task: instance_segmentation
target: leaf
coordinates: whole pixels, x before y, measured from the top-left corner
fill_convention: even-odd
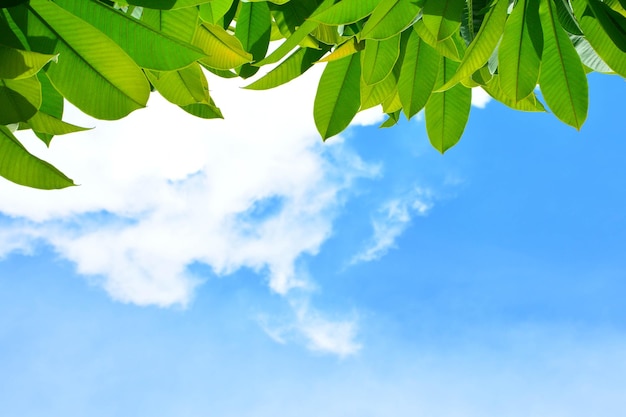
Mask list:
[[[30,128],[38,133],[47,134],[48,136],[41,138],[48,147],[53,135],[60,135],[82,131],[90,130],[90,128],[81,127],[65,122],[60,119],[45,112],[39,111],[33,117],[28,120],[27,124]]]
[[[307,70],[327,51],[323,49],[321,50],[306,48],[300,48],[268,73],[254,82],[243,88],[254,90],[263,90],[273,88],[283,84],[296,78],[302,74]]]
[[[207,57],[199,60],[204,64],[210,67],[218,69],[226,70],[237,67],[250,62],[253,60],[252,55],[245,51],[237,38],[227,33],[224,29],[219,26],[207,23],[203,23],[196,32],[193,43],[207,53]]]
[[[292,50],[297,47],[299,43],[305,39],[305,38],[320,24],[312,20],[305,20],[280,46],[264,59],[254,64],[257,66],[261,66],[278,62],[280,60]],[[333,0],[324,0],[318,7],[315,12],[320,12],[328,8],[333,5]]]
[[[156,70],[167,71],[183,68],[205,56],[202,51],[190,44],[167,35],[163,32],[155,29],[134,18],[95,1],[56,0],[55,2],[65,9],[89,23],[105,34],[121,47],[140,67]],[[195,25],[195,22],[178,22],[176,27],[171,30],[183,31],[181,26]]]
[[[183,106],[179,106],[186,112],[200,118],[209,119],[213,119],[218,118],[223,119],[223,116],[219,108],[215,106],[213,102],[208,103],[196,103]]]
[[[508,0],[496,0],[494,5],[485,16],[483,23],[471,44],[468,47],[456,73],[440,90],[448,89],[461,80],[469,76],[481,68],[489,59],[496,47],[502,35],[506,21],[507,16]]]
[[[544,50],[542,67],[539,80],[542,94],[548,106],[560,120],[580,130],[587,116],[588,100],[588,92],[587,79],[580,59],[568,36],[559,23],[556,11],[550,0],[541,0],[540,15],[544,37]]]
[[[212,0],[125,0],[128,4],[138,6],[155,9],[160,9],[164,10],[184,8],[203,4],[212,2]]]
[[[376,7],[365,24],[360,34],[360,39],[373,39],[382,40],[392,37],[401,32],[412,24],[419,14],[420,8],[417,0],[380,0]]]
[[[319,60],[318,62],[328,62],[340,59],[363,50],[365,46],[365,41],[358,42],[355,36],[346,41],[342,44],[336,47],[336,49],[330,54]]]
[[[392,70],[400,54],[400,34],[385,40],[379,41],[372,39],[365,40],[365,47],[361,55],[361,74],[365,83],[371,85],[382,81]]]
[[[504,93],[500,85],[500,79],[499,75],[494,75],[487,85],[482,85],[483,90],[496,100],[513,109],[528,112],[544,112],[545,108],[537,98],[534,93],[519,101],[517,101],[511,98]]]
[[[457,143],[462,135],[468,120],[471,104],[471,90],[460,84],[457,85],[446,91],[433,93],[425,106],[425,115],[426,127],[429,139],[433,147],[443,154]],[[441,66],[437,83],[437,87],[445,84],[450,77],[454,74],[459,64],[447,58],[443,57],[441,60]]]
[[[271,15],[267,3],[242,3],[241,6],[235,30],[235,35],[241,42],[244,50],[252,54],[253,59],[257,61],[263,58],[267,52],[270,40],[271,30]],[[247,78],[255,74],[259,68],[245,63],[239,72],[243,78]]]
[[[43,48],[45,52],[59,54],[59,62],[47,68],[47,74],[57,90],[69,101],[84,112],[96,118],[109,120],[122,118],[134,110],[144,107],[149,95],[149,85],[142,71],[126,53],[108,37],[87,23],[52,2],[43,0],[31,0],[29,4],[30,9],[27,33],[33,49]]]
[[[454,34],[459,32],[464,4],[464,0],[426,0],[422,11],[424,24],[438,42],[446,39]]]
[[[506,23],[501,43],[499,47],[498,62],[502,90],[512,98],[519,101],[532,93],[538,82],[543,46],[543,38],[538,10],[539,0],[518,0]]]
[[[204,74],[198,63],[196,63],[188,67],[180,70],[167,72],[159,72],[146,70],[147,77],[161,95],[167,100],[174,104],[181,106],[202,102],[208,103],[210,99],[208,91],[208,83]]]
[[[387,114],[388,118],[378,127],[380,128],[387,128],[395,126],[399,121],[401,113],[399,109],[398,111],[390,113]]]
[[[217,25],[223,17],[224,17],[231,7],[233,0],[212,0],[211,2],[203,4],[199,6],[200,16],[203,20],[209,23]]]
[[[439,64],[441,59],[439,53],[422,40],[415,31],[411,30],[408,39],[402,64],[398,82],[398,88],[399,98],[402,104],[407,119],[409,119],[419,112],[425,105],[431,95],[439,70]]]
[[[56,55],[42,54],[35,52],[22,50],[13,48],[0,44],[0,75],[0,79],[18,79],[30,77],[34,75],[47,63],[56,58]]]
[[[356,22],[370,15],[380,2],[380,0],[344,0],[325,10],[319,12],[313,13],[309,19],[321,23],[329,25],[343,25]]]
[[[318,130],[324,140],[339,133],[346,128],[358,111],[360,106],[360,57],[358,53],[342,59],[328,63],[325,68],[320,80],[314,102],[314,120]]]
[[[26,149],[5,126],[0,125],[0,176],[1,176],[17,184],[40,189],[59,189],[75,185],[74,182],[50,164],[40,159],[29,153]]]
[[[35,74],[29,78],[13,80],[0,80],[0,125],[6,125],[21,122],[25,122],[35,114],[41,105],[42,96],[41,95],[41,86]]]
[[[361,78],[360,89],[360,94],[361,106],[360,110],[371,108],[383,103],[397,92],[397,78],[393,71],[382,81],[373,85],[367,85]]]
[[[582,29],[587,39],[593,48],[609,67],[622,76],[626,78],[626,47],[619,40],[619,30],[618,25],[610,22],[611,14],[601,2],[590,0],[576,0],[573,4],[575,14]]]
[[[554,4],[555,4],[557,12],[558,19],[561,25],[565,30],[571,34],[575,35],[582,36],[583,34],[575,18],[569,2],[569,0],[555,0]]]
[[[461,61],[465,51],[465,45],[458,35],[454,35],[438,43],[435,38],[425,26],[422,20],[418,20],[413,26],[413,29],[418,33],[421,39],[436,50],[442,55],[450,59],[457,61]]]
[[[614,73],[612,69],[607,65],[592,47],[588,41],[584,37],[571,35],[570,38],[583,64],[587,67],[594,71],[604,73]]]

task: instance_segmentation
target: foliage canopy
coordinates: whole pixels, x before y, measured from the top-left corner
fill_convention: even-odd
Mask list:
[[[428,136],[433,146],[442,153],[458,143],[468,121],[473,88],[482,88],[493,98],[516,110],[536,112],[546,111],[536,92],[559,120],[580,130],[586,118],[588,105],[587,73],[594,71],[626,77],[626,0],[168,0],[0,0],[0,176],[19,184],[48,190],[73,185],[73,181],[49,164],[30,154],[13,134],[16,129],[30,129],[49,146],[52,137],[85,129],[62,121],[64,99],[97,119],[116,120],[145,105],[152,90],[192,115],[207,119],[223,117],[209,94],[207,76],[249,78],[265,65],[279,63],[268,73],[245,87],[256,90],[273,88],[298,77],[318,62],[326,62],[314,102],[314,121],[323,140],[342,132],[359,111],[380,105],[389,118],[380,126],[392,127],[403,113],[409,119],[424,109]],[[270,41],[281,43],[268,54]]]

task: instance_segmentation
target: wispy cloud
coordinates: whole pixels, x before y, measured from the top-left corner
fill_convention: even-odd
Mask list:
[[[290,296],[289,300],[293,315],[279,318],[262,315],[257,316],[257,320],[266,334],[278,343],[284,344],[291,340],[301,340],[309,350],[323,354],[332,354],[341,357],[351,356],[359,352],[363,346],[357,341],[358,335],[358,318],[353,314],[349,317],[330,317],[328,313],[325,314],[312,306],[308,297],[298,297]]]
[[[431,192],[427,189],[417,188],[403,196],[391,199],[384,204],[373,217],[372,221],[373,235],[370,239],[365,248],[351,258],[349,264],[351,265],[362,262],[368,262],[376,260],[382,257],[391,249],[395,247],[396,240],[407,228],[410,224],[412,219],[415,215],[426,215],[433,205]]]

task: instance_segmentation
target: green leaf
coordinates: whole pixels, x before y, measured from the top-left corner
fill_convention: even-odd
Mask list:
[[[33,117],[28,120],[27,124],[30,128],[38,133],[45,134],[48,136],[40,137],[48,147],[53,135],[60,135],[82,131],[89,130],[90,128],[81,127],[63,121],[56,117],[41,111],[38,111]]]
[[[555,0],[555,4],[559,21],[561,25],[565,30],[571,34],[575,35],[582,36],[583,34],[575,18],[569,2],[569,0]]]
[[[253,60],[252,55],[245,51],[241,43],[236,37],[229,34],[219,26],[207,23],[203,23],[197,31],[193,43],[207,53],[207,57],[200,60],[203,64],[213,68],[226,70],[237,67],[250,62]]]
[[[361,105],[360,110],[368,109],[383,103],[397,92],[397,76],[392,72],[382,81],[373,85],[367,85],[361,78],[360,89],[360,95]]]
[[[314,120],[318,130],[324,140],[339,133],[345,129],[358,111],[360,106],[360,57],[358,53],[336,61],[329,62],[324,70],[319,83],[314,103]]]
[[[385,40],[379,41],[372,39],[365,40],[365,47],[361,55],[361,62],[362,76],[365,83],[371,85],[382,81],[392,70],[400,54],[400,34]]]
[[[580,59],[566,32],[562,29],[551,0],[541,0],[540,15],[544,37],[544,50],[542,66],[539,80],[542,94],[548,106],[560,120],[576,128],[580,129],[586,118],[588,106],[588,92],[587,79]]]
[[[352,37],[340,45],[336,47],[332,53],[322,58],[317,62],[328,62],[346,57],[347,56],[358,52],[364,49],[365,45],[365,41],[358,42],[356,37]]]
[[[614,73],[612,69],[606,64],[593,48],[589,42],[583,36],[578,36],[570,35],[570,38],[581,60],[584,65],[594,71],[604,73]]]
[[[344,0],[323,11],[314,13],[310,18],[310,20],[329,25],[343,25],[356,22],[370,15],[381,1],[379,0]]]
[[[496,100],[509,107],[516,110],[528,112],[544,112],[545,109],[541,102],[537,99],[534,93],[519,101],[514,100],[504,93],[500,85],[500,75],[494,75],[490,81],[485,85],[481,86],[488,94]]]
[[[402,104],[407,119],[409,119],[419,112],[425,105],[431,94],[435,84],[439,70],[440,54],[421,39],[415,31],[411,30],[408,39],[402,64],[398,82],[398,88],[399,98]]]
[[[168,37],[177,39],[187,44],[192,44],[195,33],[200,23],[199,14],[199,10],[194,7],[181,9],[171,10],[162,10],[144,9],[141,18],[141,22],[151,28]],[[220,0],[214,0],[215,3]]]
[[[41,91],[41,85],[38,80],[36,75],[27,78],[14,80],[0,80],[0,125],[6,125],[21,122],[25,122],[35,114],[41,105],[42,98]]]
[[[155,9],[167,10],[172,9],[187,8],[193,6],[199,5],[212,2],[214,0],[125,0],[128,4],[138,6]]]
[[[435,37],[438,42],[448,38],[459,31],[461,25],[462,13],[464,5],[464,0],[426,0],[423,9],[423,20],[426,27]]]
[[[215,25],[219,24],[221,19],[224,17],[231,7],[233,0],[213,0],[210,2],[199,6],[200,16],[203,20],[207,22]]]
[[[267,3],[241,3],[239,14],[235,31],[235,35],[242,43],[243,49],[251,53],[254,60],[258,61],[264,57],[268,49],[271,31],[271,15]],[[243,78],[247,78],[255,74],[259,68],[248,64],[244,64],[239,73]]]
[[[30,9],[27,33],[33,49],[42,48],[43,52],[59,54],[58,63],[47,68],[47,74],[57,90],[69,101],[84,112],[99,119],[119,119],[139,108],[145,107],[149,94],[149,85],[142,71],[126,53],[112,40],[92,26],[52,2],[44,0],[31,0],[29,4]]]
[[[8,180],[21,185],[41,189],[59,189],[75,185],[73,181],[51,165],[29,153],[26,149],[5,126],[0,126],[0,175]]]
[[[418,20],[413,26],[413,29],[418,33],[421,39],[436,50],[443,56],[456,61],[460,61],[464,55],[465,51],[465,44],[459,35],[454,35],[438,43],[435,38],[425,26],[422,20]]]
[[[31,77],[37,73],[47,63],[56,58],[56,55],[42,54],[35,52],[22,50],[13,48],[0,44],[0,79],[18,79]]]
[[[286,83],[298,77],[311,67],[314,63],[326,53],[325,49],[300,48],[268,73],[254,82],[243,88],[254,90],[263,90],[273,88]]]
[[[280,46],[264,59],[254,64],[257,66],[261,66],[278,62],[280,60],[290,52],[314,30],[319,26],[319,23],[312,20],[305,20]],[[315,12],[315,13],[323,11],[333,5],[333,0],[324,0],[318,7]]]
[[[195,63],[188,67],[177,71],[163,72],[152,71],[146,70],[147,77],[161,95],[167,100],[176,105],[183,106],[201,102],[209,103],[210,99],[208,89],[208,83],[204,74],[198,63]]]
[[[441,89],[444,90],[449,88],[463,79],[467,78],[482,67],[489,59],[496,47],[502,35],[506,21],[507,15],[508,0],[496,0],[494,5],[485,16],[483,23],[471,44],[468,47],[456,73]]]
[[[365,24],[360,34],[360,39],[373,39],[382,40],[392,37],[401,32],[412,24],[417,17],[420,10],[417,0],[380,0],[380,1]]]
[[[425,115],[426,127],[429,139],[431,143],[439,152],[443,153],[455,145],[461,137],[468,120],[471,104],[471,90],[460,84],[457,85],[446,91],[433,93],[425,106]],[[436,86],[440,86],[446,83],[449,78],[451,78],[456,71],[459,64],[443,56]]]
[[[387,114],[388,118],[378,127],[380,128],[387,128],[395,126],[399,121],[401,112],[400,110]]]
[[[183,106],[179,106],[186,112],[200,118],[209,119],[214,119],[218,118],[223,119],[223,116],[219,108],[211,101],[210,103],[196,103]]]
[[[502,90],[512,98],[519,101],[531,94],[538,82],[543,46],[543,38],[538,10],[539,0],[518,0],[511,14],[506,23],[501,43],[499,49],[498,59]]]
[[[626,78],[626,47],[623,42],[620,42],[620,29],[618,23],[611,23],[611,19],[618,19],[611,12],[619,16],[602,3],[594,0],[577,0],[573,2],[575,14],[582,29],[587,39],[593,48],[604,61],[608,65],[617,73]]]
[[[149,26],[134,18],[95,1],[56,0],[55,2],[65,9],[89,23],[104,33],[122,48],[140,67],[163,71],[168,71],[183,68],[205,56],[202,51],[190,44],[179,40]],[[179,22],[179,25],[190,25],[196,22]]]

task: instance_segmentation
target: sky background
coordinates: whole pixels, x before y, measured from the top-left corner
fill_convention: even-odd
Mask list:
[[[532,416],[620,416],[626,408],[626,195],[626,145],[621,104],[626,86],[618,77],[590,75],[590,115],[580,133],[547,114],[518,113],[478,95],[462,142],[442,156],[430,147],[420,117],[388,129],[378,129],[379,115],[367,111],[343,134],[322,143],[315,131],[311,112],[318,70],[272,92],[244,91],[241,81],[210,79],[211,93],[227,119],[206,121],[196,119],[152,96],[148,107],[119,122],[94,121],[68,108],[67,120],[97,129],[55,138],[49,151],[36,138],[20,136],[31,151],[54,163],[81,186],[47,193],[0,181],[0,416],[217,416],[437,417]]]

